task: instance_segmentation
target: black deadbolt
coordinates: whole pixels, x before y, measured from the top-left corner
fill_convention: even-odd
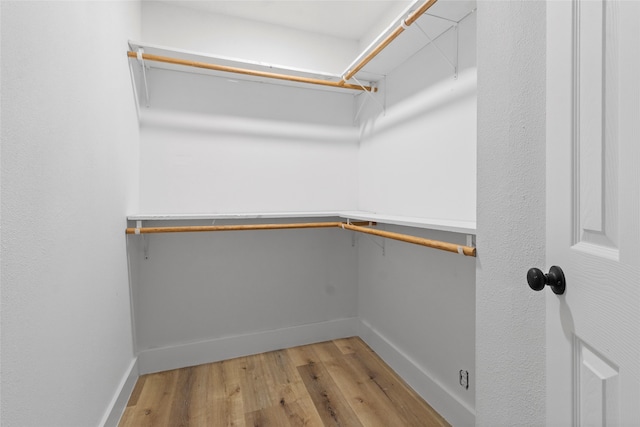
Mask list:
[[[565,277],[561,268],[557,266],[552,266],[550,269],[548,274],[544,274],[539,268],[530,268],[527,274],[527,281],[531,289],[538,291],[542,290],[546,286],[550,286],[553,292],[558,295],[564,294],[566,287]]]

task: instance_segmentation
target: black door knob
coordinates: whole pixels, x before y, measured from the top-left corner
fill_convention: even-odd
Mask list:
[[[545,286],[549,286],[555,294],[560,295],[564,294],[566,287],[566,283],[564,274],[561,268],[557,266],[552,266],[549,270],[549,274],[544,274],[539,268],[530,268],[527,274],[527,281],[531,289],[538,291],[542,290]]]

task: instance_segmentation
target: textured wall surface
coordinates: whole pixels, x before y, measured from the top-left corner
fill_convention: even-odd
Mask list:
[[[545,356],[544,295],[530,291],[526,281],[527,268],[544,265],[545,259],[545,3],[525,1],[503,2],[487,1],[478,3],[478,177],[476,325],[476,418],[478,426],[542,426],[545,421]]]
[[[1,2],[2,78],[2,202],[1,206],[2,282],[1,314],[2,332],[2,396],[0,424],[7,427],[83,427],[99,425],[133,358],[127,265],[124,232],[126,213],[136,209],[138,128],[125,50],[127,39],[139,36],[140,7],[136,2]]]

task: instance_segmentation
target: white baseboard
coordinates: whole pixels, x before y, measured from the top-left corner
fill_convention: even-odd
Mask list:
[[[124,375],[110,404],[100,424],[101,427],[117,427],[139,376],[138,371],[138,358],[134,358]]]
[[[357,318],[348,318],[335,320],[243,335],[220,338],[201,342],[189,343],[168,347],[158,348],[141,351],[138,356],[140,375],[214,362],[254,354],[352,336],[357,335],[358,322]]]
[[[429,374],[426,370],[421,367],[366,322],[360,319],[358,327],[358,334],[391,368],[441,415],[451,424],[456,427],[475,426],[475,411],[459,400]]]

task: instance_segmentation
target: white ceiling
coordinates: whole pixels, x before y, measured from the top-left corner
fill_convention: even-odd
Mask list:
[[[415,0],[211,0],[207,1],[185,0],[165,0],[164,2],[179,6],[188,7],[213,13],[243,18],[343,38],[354,40],[360,40],[371,30],[372,26],[382,23],[386,26],[392,23]]]

